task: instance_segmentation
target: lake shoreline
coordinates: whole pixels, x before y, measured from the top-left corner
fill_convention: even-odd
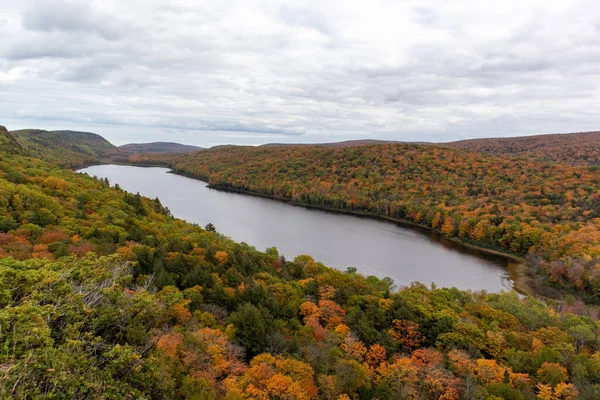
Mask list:
[[[435,234],[435,238],[441,245],[446,240],[467,250],[473,250],[483,255],[498,257],[506,260],[507,264],[504,268],[507,272],[514,291],[520,295],[536,295],[536,291],[530,286],[525,261],[522,257],[495,249],[488,248],[453,237],[448,237],[437,230],[408,220],[390,217],[370,212],[340,209],[324,206],[304,203],[277,196],[258,193],[248,190],[235,188],[224,185],[210,185],[208,177],[200,177],[186,172],[174,170],[171,164],[163,163],[129,163],[123,160],[105,159],[76,169],[86,168],[90,166],[115,165],[148,168],[155,167],[168,169],[167,173],[181,176],[206,183],[208,188],[219,191],[235,193],[263,198],[298,207],[329,212],[337,214],[354,216],[369,219],[390,222],[399,226],[417,231],[423,234]]]
[[[153,163],[142,163],[136,164],[125,161],[122,159],[118,159],[104,158],[96,161],[82,164],[78,166],[71,167],[70,170],[76,171],[87,168],[95,166],[115,165],[124,166],[132,166],[144,168],[149,168],[153,167],[162,168],[167,168],[172,169],[169,165],[165,164]]]
[[[312,209],[347,215],[351,215],[366,218],[380,220],[394,223],[400,226],[406,227],[415,228],[423,232],[435,233],[445,240],[448,240],[465,247],[486,254],[504,258],[510,262],[506,269],[512,282],[513,290],[522,295],[532,295],[536,293],[529,284],[529,278],[527,274],[527,269],[524,258],[519,256],[494,249],[487,248],[479,245],[467,242],[456,237],[448,237],[444,235],[438,230],[407,220],[385,216],[370,212],[366,212],[351,210],[346,210],[294,201],[290,199],[272,195],[263,194],[243,189],[234,188],[224,185],[213,185],[209,183],[208,179],[200,177],[181,171],[174,170],[169,166],[163,166],[170,169],[169,173],[186,177],[204,182],[208,184],[208,188],[217,190],[254,196],[273,200],[308,209]]]

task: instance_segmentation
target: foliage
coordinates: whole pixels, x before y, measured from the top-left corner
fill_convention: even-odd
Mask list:
[[[217,233],[172,218],[160,202],[110,187],[108,182],[62,169],[40,160],[2,152],[0,159],[0,346],[1,398],[31,398],[264,399],[275,398],[374,399],[545,398],[549,399],[596,398],[600,387],[600,351],[597,310],[574,300],[547,304],[532,298],[523,299],[513,293],[490,294],[466,292],[455,289],[429,289],[417,284],[390,292],[390,282],[332,269],[303,254],[288,262],[273,247],[263,253],[245,244],[238,244]]]
[[[575,293],[585,293],[589,300],[600,302],[600,204],[600,176],[593,168],[543,163],[497,157],[426,145],[406,144],[380,144],[344,147],[316,146],[247,147],[223,146],[188,155],[172,157],[170,163],[174,171],[208,181],[212,187],[254,193],[308,206],[410,221],[463,241],[527,257],[531,275],[539,279],[533,285],[539,290],[550,287],[570,290]]]

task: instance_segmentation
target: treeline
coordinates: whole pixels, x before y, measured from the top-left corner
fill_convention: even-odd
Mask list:
[[[514,157],[543,162],[561,163],[570,165],[589,166],[600,166],[600,132],[588,132],[565,134],[557,134],[502,138],[490,138],[466,140],[447,143],[440,143],[439,145],[472,151]]]
[[[261,252],[245,244],[237,244],[213,231],[174,219],[160,201],[124,192],[104,179],[92,179],[35,159],[0,153],[0,398],[40,398],[265,399],[278,398],[311,399],[461,399],[595,399],[600,397],[600,351],[597,310],[573,299],[548,305],[534,299],[521,299],[514,293],[494,294],[474,293],[451,289],[428,289],[418,283],[395,292],[389,281],[331,269],[304,255],[288,261],[273,248]]]
[[[594,167],[578,167],[503,158],[432,146],[409,144],[387,144],[336,148],[320,146],[246,147],[225,146],[171,159],[171,165],[177,172],[206,180],[213,186],[248,191],[291,201],[295,203],[384,216],[411,221],[465,241],[527,257],[531,270],[537,277],[533,284],[541,291],[552,287],[583,293],[589,301],[600,302],[600,218],[600,177]]]

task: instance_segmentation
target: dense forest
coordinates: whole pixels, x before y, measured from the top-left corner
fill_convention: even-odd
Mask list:
[[[595,167],[580,167],[498,157],[427,145],[405,144],[386,144],[334,148],[327,146],[242,147],[223,146],[176,158],[141,156],[129,158],[133,162],[167,162],[177,172],[209,181],[213,187],[245,191],[278,198],[299,204],[381,216],[410,221],[439,231],[448,236],[489,248],[527,257],[536,291],[552,295],[554,287],[586,294],[587,300],[600,302],[600,176]]]
[[[537,161],[561,163],[573,165],[588,166],[600,166],[600,132],[583,132],[581,133],[538,135],[522,137],[474,139],[439,144],[443,146],[464,149],[464,150],[515,157]]]
[[[598,310],[568,295],[563,302],[521,298],[514,293],[487,294],[447,288],[432,289],[416,284],[396,291],[389,280],[330,269],[306,254],[287,261],[274,247],[263,251],[225,238],[210,224],[203,228],[173,218],[161,202],[126,192],[106,180],[81,175],[42,160],[17,155],[8,147],[0,149],[0,366],[0,398],[273,399],[596,399],[600,397],[600,349]],[[354,172],[357,202],[364,184],[386,185],[375,174],[348,167],[359,160],[377,168],[379,158],[401,170],[415,166],[423,148],[390,146],[337,149],[263,149],[258,153],[274,178],[282,174],[297,179],[308,167],[318,177],[320,165],[330,161],[340,179]],[[412,185],[415,195],[429,189],[448,210],[455,206],[434,177],[444,170],[435,161],[450,153],[457,157],[445,159],[449,175],[458,162],[470,162],[475,167],[465,170],[472,182],[484,182],[503,165],[499,160],[469,159],[461,152],[432,149],[425,153],[431,169]],[[256,166],[240,156],[249,149],[227,148],[213,151],[228,156],[229,163],[250,169],[244,179],[261,176]],[[596,182],[581,169],[565,169],[591,186]],[[442,230],[451,214],[438,206],[431,218],[443,219]],[[534,180],[538,165],[523,164],[522,174]],[[517,178],[509,186],[494,186],[497,195],[509,200],[507,187],[516,185]],[[547,211],[556,206],[553,216],[559,224],[562,208],[549,202]],[[342,196],[341,183],[330,184],[331,195]],[[212,157],[213,165],[225,174],[225,164]],[[290,153],[277,165],[277,151]],[[338,206],[341,197],[332,197],[327,206]],[[306,202],[310,191],[296,192]],[[412,163],[405,162],[400,155],[415,157]],[[277,187],[275,179],[263,183]],[[519,205],[510,203],[502,211]],[[392,150],[393,158],[382,157]],[[564,185],[577,185],[568,179]]]

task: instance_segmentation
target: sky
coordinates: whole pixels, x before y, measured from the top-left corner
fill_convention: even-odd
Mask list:
[[[133,142],[172,141],[208,147],[219,144],[314,143],[371,138],[388,140],[441,142],[478,137],[495,137],[600,130],[600,3],[596,0],[506,0],[499,2],[455,0],[385,1],[322,0],[318,1],[221,0],[205,1],[161,0],[0,0],[0,123],[11,129],[31,128],[84,130],[98,133],[117,145]]]

